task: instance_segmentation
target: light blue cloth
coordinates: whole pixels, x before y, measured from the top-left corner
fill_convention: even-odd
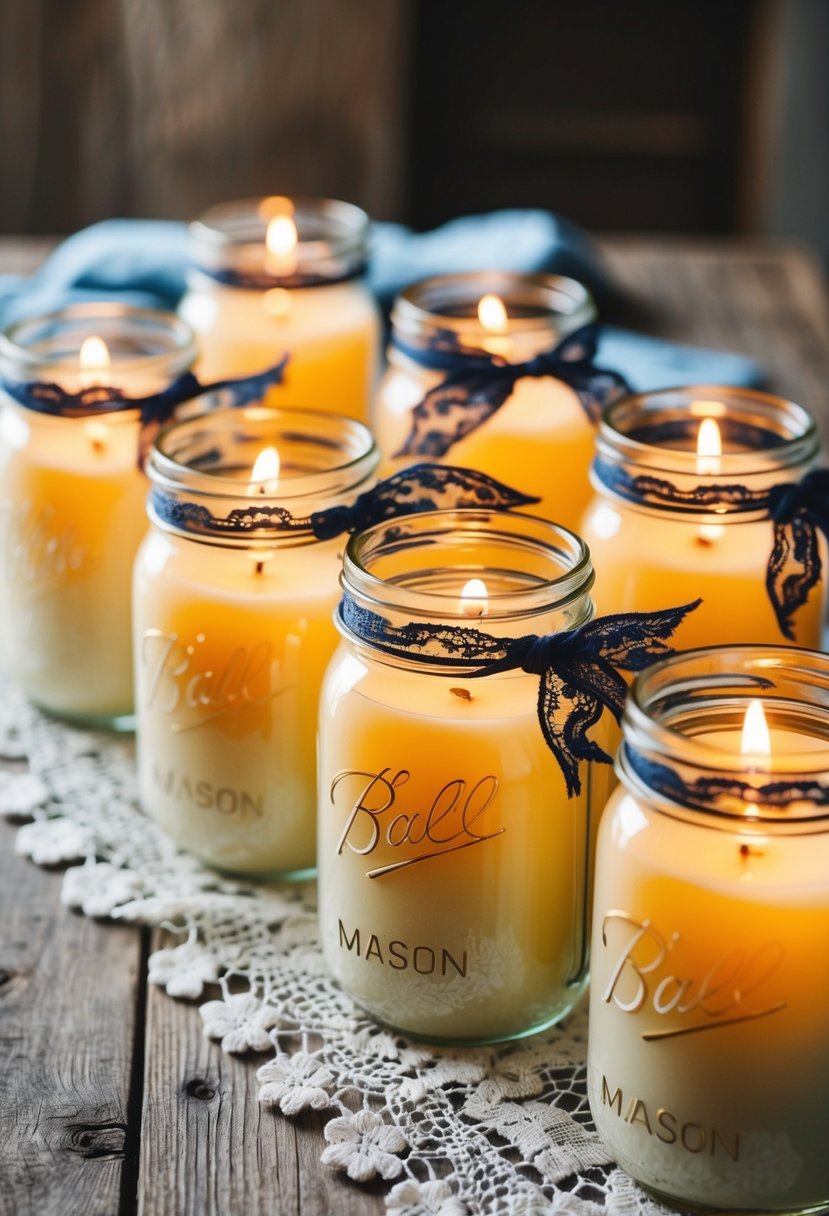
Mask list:
[[[580,280],[591,290],[600,307],[618,296],[587,235],[574,225],[544,210],[500,211],[454,220],[431,232],[417,234],[401,225],[378,223],[373,228],[368,284],[383,307],[388,308],[396,294],[411,283],[434,274],[482,269],[562,273]],[[174,310],[184,292],[188,265],[186,225],[174,221],[116,220],[101,222],[68,237],[31,277],[0,274],[0,326],[75,302],[113,299],[142,306]],[[619,329],[608,329],[602,336],[598,362],[621,372],[636,391],[693,383],[761,386],[765,378],[757,364],[743,356],[681,345]]]

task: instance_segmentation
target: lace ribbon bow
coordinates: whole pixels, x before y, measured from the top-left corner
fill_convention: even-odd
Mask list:
[[[523,363],[510,363],[485,351],[460,349],[454,342],[448,347],[439,345],[422,349],[405,344],[397,337],[393,338],[394,345],[420,366],[448,373],[442,382],[428,392],[412,412],[412,430],[396,456],[420,456],[443,457],[453,445],[485,423],[511,396],[518,381],[525,377],[552,376],[573,388],[590,420],[595,423],[604,407],[630,390],[624,378],[617,372],[596,367],[594,361],[600,331],[592,322],[568,336],[554,349]]]
[[[349,505],[336,505],[305,517],[293,515],[289,509],[278,504],[257,504],[233,509],[224,517],[215,516],[203,504],[180,500],[156,485],[151,492],[152,509],[157,519],[183,532],[206,535],[285,534],[310,533],[318,540],[327,540],[348,533],[359,531],[382,521],[438,509],[462,509],[507,510],[537,502],[537,498],[522,493],[478,471],[455,466],[421,463],[410,467],[378,483]]]
[[[340,602],[338,612],[343,625],[360,640],[385,653],[438,666],[475,666],[464,678],[475,678],[517,669],[539,676],[537,711],[542,733],[564,776],[569,797],[581,793],[580,761],[612,762],[612,758],[586,734],[607,708],[619,722],[628,690],[621,671],[636,672],[674,651],[664,642],[701,600],[678,607],[649,613],[615,614],[593,620],[574,630],[544,636],[528,635],[512,639],[492,636],[472,627],[411,623],[397,628],[380,616],[356,604],[348,594]]]
[[[203,394],[216,395],[207,408],[239,407],[259,401],[270,387],[282,382],[289,355],[285,354],[279,362],[264,371],[244,377],[221,380],[205,385],[190,371],[183,373],[160,392],[143,397],[130,397],[118,386],[97,385],[70,392],[56,383],[3,381],[2,386],[8,395],[27,409],[55,417],[72,418],[92,417],[108,413],[136,410],[140,413],[139,461],[142,465],[159,428],[173,417],[178,407]]]
[[[806,603],[809,593],[820,580],[822,567],[817,534],[818,529],[829,542],[829,469],[811,471],[800,482],[774,486],[768,493],[769,513],[774,525],[774,541],[767,568],[766,587],[781,631],[788,640],[795,640],[791,619],[794,612]]]

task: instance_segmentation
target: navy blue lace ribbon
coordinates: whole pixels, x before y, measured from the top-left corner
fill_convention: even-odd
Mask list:
[[[511,488],[481,472],[455,466],[424,463],[412,466],[378,483],[348,505],[338,505],[304,516],[294,516],[288,508],[277,504],[258,503],[252,498],[250,506],[232,509],[225,517],[216,517],[202,504],[180,499],[155,485],[151,493],[151,503],[156,518],[179,531],[195,535],[242,537],[254,533],[261,537],[263,533],[278,536],[309,534],[318,540],[327,540],[348,533],[361,531],[377,523],[429,510],[477,508],[487,510],[506,510],[535,503],[538,499]]]
[[[212,268],[201,264],[197,267],[199,272],[218,282],[234,288],[263,291],[275,288],[290,289],[324,287],[346,282],[365,275],[367,268],[366,261],[362,261],[353,266],[339,270],[333,270],[328,274],[297,271],[286,275],[273,274],[266,271],[242,271],[224,267]]]
[[[627,693],[627,685],[620,671],[636,672],[674,651],[664,643],[701,600],[678,607],[650,613],[616,614],[596,619],[572,631],[542,636],[527,635],[516,638],[497,637],[468,626],[410,623],[398,628],[345,594],[337,610],[342,623],[354,636],[386,654],[441,667],[470,667],[463,678],[476,678],[518,669],[540,677],[537,710],[541,731],[563,774],[569,797],[581,793],[580,761],[612,763],[612,759],[587,733],[607,708],[619,722]]]
[[[773,523],[773,543],[767,566],[766,587],[781,632],[788,640],[794,640],[793,614],[807,602],[810,591],[820,582],[822,567],[817,532],[822,532],[829,542],[829,470],[815,470],[805,475],[800,482],[786,483],[761,489],[751,489],[741,484],[700,484],[684,490],[669,480],[648,474],[633,475],[613,462],[597,457],[593,463],[593,473],[601,483],[621,498],[640,505],[666,506],[675,511],[691,514],[702,510],[726,507],[725,515],[743,512],[767,512]]]
[[[688,782],[672,765],[649,759],[625,740],[622,751],[623,762],[642,782],[646,787],[678,805],[694,810],[713,811],[734,800],[784,811],[797,803],[805,802],[820,806],[829,806],[829,786],[812,777],[770,780],[761,785],[752,784],[735,775],[699,776]]]
[[[807,474],[800,482],[774,486],[769,492],[769,513],[774,525],[774,542],[767,567],[766,587],[781,630],[788,639],[794,640],[791,616],[807,601],[810,592],[820,581],[822,568],[817,531],[821,532],[829,542],[829,470],[821,469]]]
[[[614,371],[597,367],[594,362],[598,340],[598,327],[591,323],[568,336],[555,348],[522,363],[509,363],[499,356],[484,351],[459,348],[454,340],[440,333],[434,344],[425,348],[413,347],[394,334],[392,344],[421,367],[446,372],[445,378],[414,407],[410,434],[396,456],[442,457],[459,441],[485,423],[511,396],[518,381],[525,377],[552,376],[572,387],[590,420],[595,423],[604,407],[631,390],[623,376]]]
[[[139,461],[142,465],[159,428],[172,418],[179,407],[203,394],[216,395],[209,408],[239,407],[260,401],[270,387],[282,382],[289,357],[286,353],[279,362],[259,373],[243,377],[202,384],[192,372],[188,371],[179,376],[160,392],[143,397],[131,397],[116,386],[100,385],[69,392],[56,383],[2,380],[2,387],[8,395],[27,409],[55,417],[70,418],[87,418],[109,413],[136,410],[140,414]]]

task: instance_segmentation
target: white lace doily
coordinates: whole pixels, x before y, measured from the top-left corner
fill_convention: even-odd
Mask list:
[[[11,683],[0,677],[0,756],[28,760],[27,773],[0,772],[0,814],[28,820],[17,832],[16,850],[39,864],[69,863],[62,889],[63,903],[91,915],[172,928],[182,942],[149,956],[149,980],[174,997],[198,998],[211,985],[216,997],[199,1007],[205,1034],[231,1053],[269,1053],[258,1069],[260,1101],[288,1118],[308,1108],[330,1112],[322,1160],[360,1183],[379,1176],[388,1181],[387,1210],[395,1216],[545,1216],[550,1213],[596,1216],[661,1216],[665,1211],[614,1166],[594,1130],[587,1105],[585,1078],[586,1016],[583,1008],[562,1027],[513,1045],[471,1049],[440,1048],[408,1041],[372,1023],[328,978],[319,947],[312,884],[257,886],[228,882],[176,848],[136,807],[133,746],[123,737],[70,729],[40,715]],[[363,1108],[352,1112],[356,1092]]]

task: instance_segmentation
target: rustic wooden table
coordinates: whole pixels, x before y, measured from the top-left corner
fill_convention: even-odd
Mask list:
[[[384,1212],[383,1188],[358,1189],[320,1166],[323,1118],[309,1115],[292,1122],[259,1109],[253,1063],[230,1057],[203,1037],[195,1005],[174,1001],[146,982],[146,956],[162,944],[160,934],[71,915],[59,903],[60,877],[13,855],[14,828],[2,823],[0,835],[0,1215],[9,1216],[125,1216],[138,1210],[148,1216],[288,1216],[341,1216]],[[767,370],[770,387],[808,407],[819,417],[825,443],[829,441],[829,308],[821,271],[802,249],[720,242],[617,238],[604,243],[616,279],[642,304],[642,327],[667,337],[752,354]],[[35,240],[0,241],[0,272],[31,270],[52,244]]]

